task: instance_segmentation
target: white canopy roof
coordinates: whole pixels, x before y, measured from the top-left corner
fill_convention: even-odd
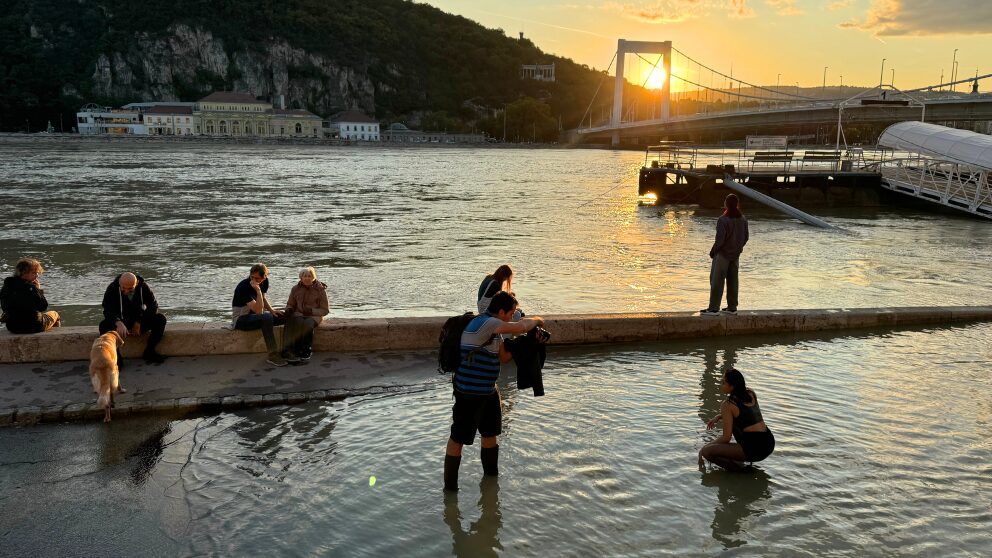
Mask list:
[[[878,144],[892,149],[909,151],[935,158],[992,170],[992,136],[916,121],[908,121],[891,125],[884,131],[879,139]]]

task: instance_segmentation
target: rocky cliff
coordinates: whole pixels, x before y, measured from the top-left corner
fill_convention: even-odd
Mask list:
[[[92,92],[99,97],[148,101],[171,101],[190,100],[189,93],[207,95],[217,85],[227,86],[233,90],[250,92],[259,97],[273,98],[285,94],[289,107],[308,108],[320,114],[346,109],[358,109],[370,114],[375,114],[375,87],[368,75],[337,64],[323,56],[295,48],[284,40],[273,40],[267,44],[257,45],[251,50],[238,50],[229,55],[223,41],[206,30],[180,24],[168,27],[165,36],[151,37],[146,33],[136,35],[131,47],[127,50],[100,53],[94,62],[94,69],[91,79]],[[65,91],[79,90],[74,84],[65,84],[70,88]]]

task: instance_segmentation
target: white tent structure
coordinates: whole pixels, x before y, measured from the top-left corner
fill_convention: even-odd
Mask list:
[[[893,159],[880,165],[882,176],[882,186],[894,191],[992,219],[992,185],[989,180],[992,175],[992,137],[965,130],[960,130],[923,122],[909,121],[891,125],[882,134],[878,142],[881,146],[904,152],[910,152],[910,156]]]

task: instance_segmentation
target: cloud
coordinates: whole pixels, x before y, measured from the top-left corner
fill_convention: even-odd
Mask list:
[[[712,10],[728,10],[733,17],[750,17],[754,15],[753,9],[747,6],[747,0],[627,0],[609,2],[602,7],[606,10],[617,12],[630,19],[655,24],[678,23],[707,16]]]
[[[773,8],[778,15],[787,16],[797,16],[803,13],[800,9],[797,8],[795,4],[796,0],[765,0],[765,4]]]
[[[853,0],[837,0],[828,4],[827,9],[831,11],[836,11],[844,9],[850,6],[853,2]]]
[[[959,34],[992,34],[992,2],[987,0],[887,0],[874,0],[863,21],[854,20],[840,24],[842,28],[857,29],[869,32],[877,36],[917,36]]]

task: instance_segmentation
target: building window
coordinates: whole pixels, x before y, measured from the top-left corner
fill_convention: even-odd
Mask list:
[[[219,133],[224,134],[228,133],[227,132],[227,122],[225,121],[220,121],[219,124]]]
[[[302,125],[299,123],[298,122],[295,126],[295,130],[296,134],[301,134],[302,132]]]

